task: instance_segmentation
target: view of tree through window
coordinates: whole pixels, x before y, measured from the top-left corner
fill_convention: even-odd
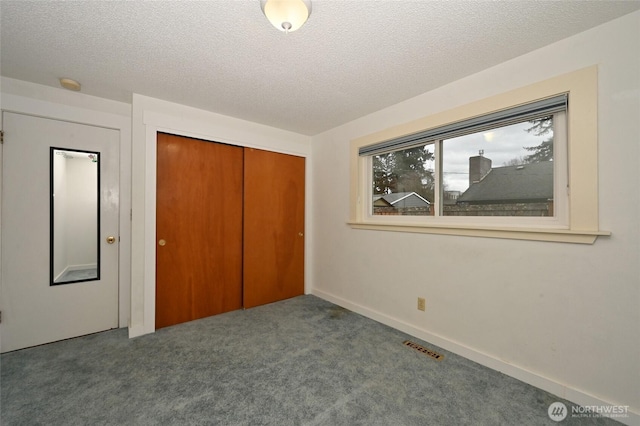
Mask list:
[[[374,214],[386,214],[427,215],[432,214],[430,206],[434,199],[435,181],[434,167],[435,163],[435,156],[432,144],[399,151],[373,156],[373,196]]]
[[[454,216],[553,216],[554,185],[553,166],[553,115],[519,123],[431,143],[413,148],[372,156],[373,190],[373,215],[431,215]],[[436,161],[435,144],[439,144],[442,162]],[[436,205],[435,191],[440,191],[440,205]],[[436,180],[438,174],[443,177]]]

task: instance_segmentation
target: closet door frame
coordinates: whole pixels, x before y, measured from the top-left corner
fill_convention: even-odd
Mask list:
[[[308,216],[310,211],[311,187],[310,137],[220,115],[134,94],[133,100],[132,193],[132,227],[134,231],[132,237],[132,277],[130,338],[155,332],[155,319],[156,203],[156,155],[157,133],[166,133],[198,139],[304,157],[306,162],[305,175],[305,258],[304,262],[305,276],[304,282],[305,294],[311,289],[310,274],[310,223]]]

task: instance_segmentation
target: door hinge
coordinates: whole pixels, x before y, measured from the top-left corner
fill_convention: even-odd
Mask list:
[[[0,130],[0,143],[4,143],[4,131],[2,130]]]
[[[2,313],[0,310],[0,324],[2,321]]]

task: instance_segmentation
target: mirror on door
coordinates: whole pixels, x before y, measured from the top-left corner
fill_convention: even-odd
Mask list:
[[[100,177],[99,172],[100,156],[98,152],[81,151],[69,149],[52,147],[50,151],[50,165],[51,169],[50,184],[50,228],[51,232],[50,243],[50,259],[51,285],[56,285],[98,280],[100,276],[100,264],[99,191]]]

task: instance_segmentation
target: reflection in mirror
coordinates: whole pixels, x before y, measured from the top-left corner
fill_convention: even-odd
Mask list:
[[[50,153],[51,177],[51,190],[50,219],[51,238],[50,242],[51,252],[50,259],[51,285],[98,280],[100,276],[99,261],[100,256],[99,243],[99,153],[52,147]]]

